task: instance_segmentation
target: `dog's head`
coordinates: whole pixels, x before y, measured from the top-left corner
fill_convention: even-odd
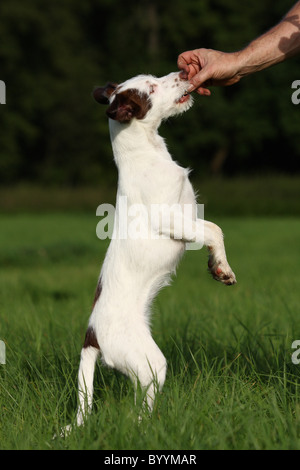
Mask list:
[[[179,73],[175,72],[163,77],[159,78],[149,75],[140,75],[129,80],[119,85],[113,83],[109,83],[103,87],[96,87],[93,93],[95,100],[100,103],[109,105],[106,113],[110,119],[123,123],[129,123],[134,119],[156,125],[162,120],[174,115],[179,114],[187,110],[192,106],[193,100],[186,90],[188,86],[188,82],[180,78]]]

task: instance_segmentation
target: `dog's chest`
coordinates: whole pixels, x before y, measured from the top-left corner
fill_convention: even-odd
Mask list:
[[[153,204],[169,204],[180,203],[181,194],[185,185],[190,185],[186,170],[180,167],[173,160],[163,160],[161,161],[150,161],[145,164],[137,163],[134,167],[128,168],[123,167],[119,173],[119,188],[120,194],[127,196],[132,203]],[[193,200],[193,191],[190,196]]]

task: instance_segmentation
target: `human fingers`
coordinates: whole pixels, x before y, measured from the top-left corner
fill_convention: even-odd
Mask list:
[[[194,89],[195,93],[198,93],[198,95],[205,96],[209,96],[211,95],[211,91],[209,89],[202,86],[200,86],[200,87],[195,90]],[[189,93],[191,93],[190,91]]]
[[[192,57],[193,51],[186,51],[178,56],[177,63],[178,68],[185,71],[189,72],[189,65],[192,61]]]
[[[207,88],[201,87],[198,88],[194,91],[200,95],[205,96],[209,96],[211,95],[211,91]]]
[[[211,77],[209,73],[205,67],[204,69],[202,69],[196,74],[190,78],[189,76],[189,80],[190,86],[189,86],[187,91],[190,93],[196,90],[201,87],[203,91],[204,90],[206,90],[210,91],[204,86],[208,84]]]
[[[201,67],[200,60],[198,56],[195,52],[196,51],[188,51],[179,55],[177,63],[179,69],[183,70],[182,71],[188,75],[189,80],[193,77],[200,71]]]

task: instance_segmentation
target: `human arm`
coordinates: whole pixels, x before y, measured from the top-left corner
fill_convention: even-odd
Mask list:
[[[178,67],[183,71],[183,75],[190,81],[190,87],[188,91],[196,91],[200,94],[205,95],[210,95],[210,90],[206,87],[211,85],[218,86],[227,86],[235,83],[245,76],[266,68],[283,61],[295,55],[300,52],[300,1],[298,1],[279,23],[267,32],[253,41],[241,51],[230,53],[226,53],[209,49],[198,49],[182,53],[178,58]]]

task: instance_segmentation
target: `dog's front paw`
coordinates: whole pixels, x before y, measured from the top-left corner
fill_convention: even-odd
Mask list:
[[[210,258],[208,264],[209,271],[212,275],[214,279],[226,285],[232,285],[237,283],[236,278],[234,273],[227,262],[218,262]]]

